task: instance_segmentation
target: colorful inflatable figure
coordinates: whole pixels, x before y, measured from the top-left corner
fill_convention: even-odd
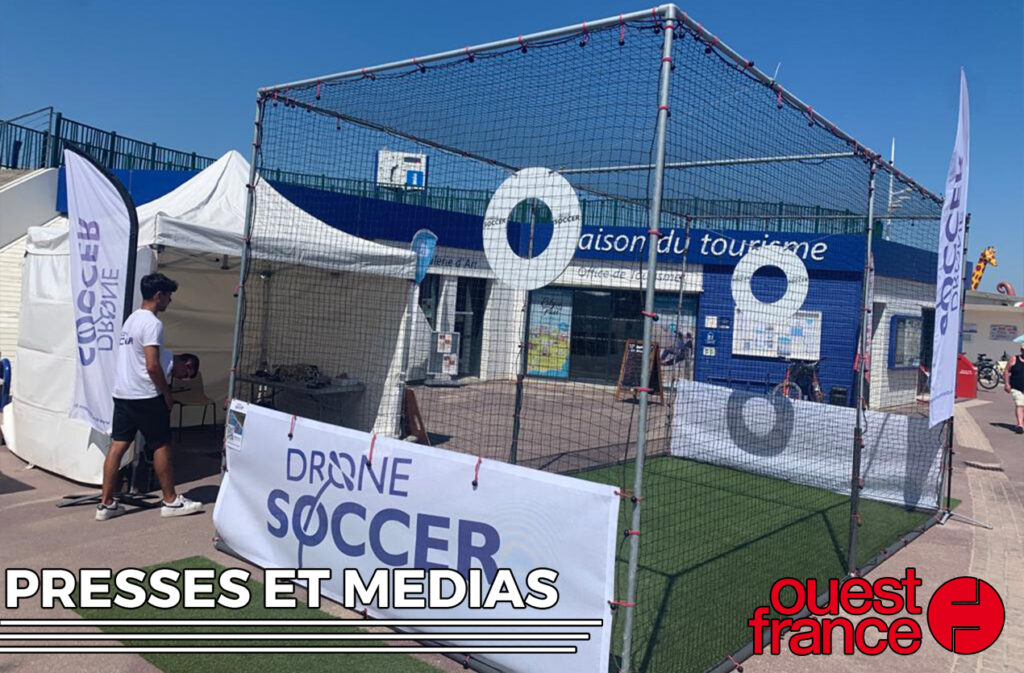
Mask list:
[[[971,277],[971,290],[976,290],[980,284],[987,265],[998,266],[996,259],[996,251],[994,247],[990,246],[982,251],[980,255]]]
[[[998,293],[1005,295],[1012,296],[1016,296],[1015,290],[1012,284],[1006,281],[1002,281],[997,284],[996,289]]]

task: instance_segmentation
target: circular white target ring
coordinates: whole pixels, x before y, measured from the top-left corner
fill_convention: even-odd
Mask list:
[[[803,305],[809,290],[809,278],[805,264],[793,250],[774,245],[757,247],[746,254],[737,264],[732,277],[731,288],[733,299],[737,308],[765,322],[787,322]],[[782,271],[786,279],[786,290],[782,297],[773,302],[763,302],[753,294],[751,283],[754,273],[765,267],[776,267]]]
[[[563,273],[574,256],[582,226],[581,210],[577,195],[571,184],[558,173],[542,167],[532,167],[520,170],[505,180],[494,193],[488,205],[483,222],[483,246],[489,264],[498,279],[515,289],[532,290],[548,285]],[[546,249],[536,257],[525,259],[517,255],[508,244],[507,230],[510,216],[514,208],[525,199],[533,199],[543,202],[551,212],[553,224],[552,237]]]

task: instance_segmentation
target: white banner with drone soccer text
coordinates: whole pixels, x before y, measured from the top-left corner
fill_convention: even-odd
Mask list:
[[[576,654],[483,653],[472,656],[506,671],[563,673],[567,670],[606,673],[611,641],[610,600],[614,598],[614,570],[619,500],[614,486],[575,479],[352,430],[234,401],[226,424],[227,468],[213,516],[219,536],[233,552],[265,568],[330,569],[331,579],[321,584],[325,596],[374,617],[396,619],[588,619],[589,627],[534,626],[527,634],[577,634],[573,641],[500,640],[516,628],[466,627],[459,631],[494,634],[494,640],[442,640],[461,647],[492,645],[527,646],[566,645],[576,648]],[[429,641],[453,629],[417,626]]]

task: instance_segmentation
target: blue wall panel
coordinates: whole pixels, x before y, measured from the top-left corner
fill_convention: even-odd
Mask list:
[[[144,204],[163,196],[172,191],[196,175],[198,171],[126,170],[114,170],[113,173],[129,192],[136,206]],[[60,167],[59,172],[56,211],[63,213],[67,213],[67,197],[65,167]]]
[[[733,327],[712,329],[705,327],[707,316],[717,316],[719,324],[724,316],[732,324],[734,307],[731,289],[733,267],[704,266],[704,287],[699,306],[695,380],[765,393],[784,379],[788,363],[779,359],[733,355],[732,350]],[[822,312],[822,336],[820,352],[825,359],[821,364],[819,378],[827,400],[833,385],[848,388],[848,404],[853,394],[854,374],[853,367],[857,350],[862,286],[860,276],[852,273],[812,273],[810,277],[809,292],[802,309]],[[781,296],[785,289],[785,280],[781,275],[771,276],[756,274],[752,282],[752,290],[759,299],[768,300]],[[713,357],[703,356],[704,346],[714,346],[716,353]],[[714,344],[708,342],[709,335],[713,335]]]

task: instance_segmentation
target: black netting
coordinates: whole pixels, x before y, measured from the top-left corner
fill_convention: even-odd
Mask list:
[[[928,372],[939,206],[935,199],[833,129],[722,52],[708,35],[682,25],[675,27],[665,140],[665,166],[652,311],[645,317],[646,269],[656,156],[665,20],[657,18],[352,77],[268,91],[262,97],[250,269],[245,285],[237,394],[288,412],[464,452],[634,489],[641,413],[640,354],[647,349],[653,363],[646,410],[641,538],[631,665],[640,671],[703,671],[751,639],[747,621],[778,577],[843,577],[928,520],[938,507],[941,437],[928,428],[922,393]],[[410,242],[421,228],[438,235],[438,250],[426,277],[414,287]],[[867,277],[871,373],[862,392],[870,407],[859,421],[856,406]],[[577,216],[582,225],[567,268],[552,260],[560,230]],[[484,244],[496,227],[511,262],[500,272]],[[863,433],[858,506],[850,508],[856,433]],[[616,598],[626,598],[629,539],[622,538]],[[494,218],[495,193],[515,175],[520,187]],[[870,274],[865,276],[872,165],[875,175]],[[618,611],[612,657],[621,657],[623,621]],[[628,529],[633,505],[625,500],[620,525]],[[850,560],[851,521],[856,522],[856,559]]]

